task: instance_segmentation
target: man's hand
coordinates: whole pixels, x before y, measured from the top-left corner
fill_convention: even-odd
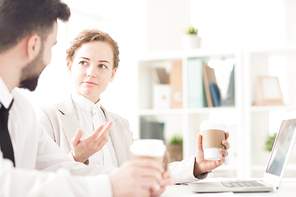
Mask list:
[[[108,141],[109,131],[113,123],[111,121],[103,124],[98,127],[98,128],[92,135],[87,138],[83,140],[81,140],[82,134],[82,130],[80,129],[79,128],[77,132],[71,141],[71,151],[73,156],[75,160],[76,161],[84,163],[88,158],[97,152],[102,149],[102,148]]]
[[[164,185],[160,186],[159,190],[154,190],[154,191],[152,190],[150,194],[152,196],[158,196],[162,194],[164,192],[167,185],[171,185],[175,184],[175,180],[171,177],[170,176],[170,172],[168,169],[165,173],[164,171],[163,178],[163,184]]]
[[[126,196],[133,197],[140,196],[142,197],[154,195],[159,195],[165,190],[165,186],[174,183],[173,179],[169,177],[170,175],[169,171],[165,173],[162,166],[158,163],[152,160],[146,159],[142,159],[136,160],[129,161],[125,163],[116,171],[110,174],[110,178],[112,186],[113,194],[114,197],[122,196]]]
[[[194,166],[194,176],[196,177],[199,175],[212,170],[220,166],[225,162],[225,158],[228,154],[228,151],[227,151],[230,147],[230,146],[227,140],[229,136],[229,132],[226,132],[225,135],[225,140],[222,141],[222,143],[224,147],[224,149],[221,149],[220,147],[219,151],[222,155],[220,158],[220,160],[214,161],[205,160],[204,158],[204,154],[202,146],[202,135],[200,134],[197,135],[197,141],[196,139],[197,144],[196,146],[197,148],[195,165]]]

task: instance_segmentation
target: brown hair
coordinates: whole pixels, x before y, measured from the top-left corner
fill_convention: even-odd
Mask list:
[[[67,21],[70,16],[70,10],[68,6],[64,3],[60,2],[60,0],[0,0],[0,54],[8,50],[16,45],[20,40],[29,35],[36,33],[41,37],[42,42],[44,42],[48,35],[52,30],[54,21],[60,19],[63,21]]]
[[[71,42],[70,46],[66,51],[67,56],[66,57],[67,61],[73,62],[76,50],[82,46],[83,44],[95,41],[99,41],[109,43],[112,49],[113,53],[113,58],[114,64],[113,69],[118,68],[120,59],[119,58],[119,48],[117,42],[112,39],[110,35],[106,33],[96,29],[90,29],[92,30],[86,29],[79,33],[77,37],[76,36],[72,42]]]

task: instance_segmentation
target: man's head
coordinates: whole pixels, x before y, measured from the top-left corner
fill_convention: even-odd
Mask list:
[[[44,41],[51,30],[52,30],[53,22],[59,19],[67,21],[70,15],[70,11],[66,4],[60,2],[60,0],[0,0],[0,54],[9,49],[15,45],[23,38],[31,34],[38,34],[41,38]]]
[[[36,89],[38,82],[39,77],[41,73],[44,69],[50,62],[51,58],[51,48],[56,44],[57,30],[57,23],[55,22],[54,21],[52,31],[48,34],[46,39],[40,43],[40,48],[39,52],[35,57],[33,60],[28,63],[22,68],[21,73],[19,87],[29,89],[27,90],[33,91]],[[34,36],[32,36],[29,40],[33,40],[34,43]],[[32,48],[34,46],[32,46],[28,48]],[[28,42],[31,43],[30,41]]]
[[[19,44],[22,40],[26,39],[26,47],[27,45],[26,54],[30,57],[35,57],[29,62],[25,63],[20,78],[19,86],[22,87],[27,88],[32,91],[36,88],[39,75],[45,67],[50,62],[51,54],[50,49],[56,41],[57,24],[56,23],[57,19],[64,21],[68,20],[70,16],[70,11],[67,5],[59,1],[61,0],[0,0],[0,55],[5,53]],[[52,39],[55,42],[52,44]],[[48,58],[45,61],[44,58]]]
[[[99,30],[95,29],[86,29],[79,33],[77,37],[75,37],[70,46],[66,52],[67,53],[67,57],[66,58],[68,62],[73,62],[77,49],[79,49],[83,44],[96,41],[100,41],[109,44],[112,49],[113,53],[113,58],[114,64],[113,69],[117,69],[118,68],[120,59],[119,58],[119,48],[117,42],[113,40],[111,36],[108,34]]]

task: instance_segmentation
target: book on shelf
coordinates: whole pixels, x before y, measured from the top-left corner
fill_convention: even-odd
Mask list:
[[[234,106],[235,104],[235,84],[234,77],[235,65],[233,65],[233,66],[230,77],[228,89],[226,97],[223,102],[223,106]]]
[[[183,106],[183,90],[182,85],[183,87],[182,78],[182,61],[174,61],[176,62],[172,62],[172,66],[171,71],[169,77],[171,88],[172,93],[171,94],[171,102],[172,108],[182,108]]]
[[[221,105],[221,96],[220,91],[217,85],[218,84],[212,83],[210,83],[209,86],[212,100],[214,108],[215,107],[220,107]]]
[[[205,93],[208,106],[209,107],[214,107],[214,106],[210,89],[210,84],[217,84],[216,79],[215,72],[213,68],[211,68],[205,64],[203,64],[202,67],[203,78],[204,86]]]
[[[205,95],[205,91],[203,77],[203,62],[201,59],[193,58],[189,58],[188,61],[188,70],[187,74],[188,86],[188,108],[196,108],[207,107],[207,103]]]

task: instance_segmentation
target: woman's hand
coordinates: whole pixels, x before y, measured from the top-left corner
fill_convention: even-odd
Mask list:
[[[92,135],[87,138],[83,140],[81,140],[82,134],[82,130],[80,129],[79,128],[77,132],[71,141],[71,152],[75,161],[81,162],[84,163],[91,156],[97,152],[102,149],[102,148],[108,141],[109,131],[113,123],[111,121],[103,124],[98,127],[98,128]]]
[[[229,132],[226,132],[225,135],[225,140],[222,141],[222,143],[224,147],[224,149],[221,149],[220,147],[219,151],[222,155],[220,158],[220,160],[213,161],[205,160],[204,158],[204,154],[202,146],[202,135],[200,134],[198,134],[197,138],[197,142],[196,149],[197,147],[196,154],[196,159],[194,167],[194,176],[196,177],[199,175],[212,170],[220,166],[225,162],[225,158],[228,154],[228,151],[227,151],[230,147],[230,145],[228,141],[227,140],[229,137]]]

